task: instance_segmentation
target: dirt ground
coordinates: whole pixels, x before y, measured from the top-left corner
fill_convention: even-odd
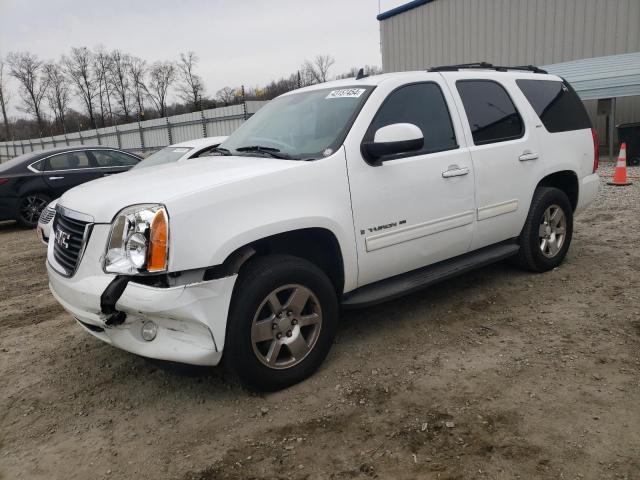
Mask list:
[[[623,188],[603,186],[598,201],[577,220],[573,243],[566,262],[556,270],[539,275],[523,272],[505,263],[491,266],[424,291],[377,307],[344,313],[335,345],[321,370],[306,382],[276,394],[254,395],[226,380],[220,369],[168,368],[107,346],[84,332],[54,301],[47,287],[44,250],[31,231],[20,230],[11,223],[0,224],[0,479],[92,479],[113,478],[203,480],[242,479],[548,479],[640,479],[640,189],[639,168],[632,169],[635,186]]]

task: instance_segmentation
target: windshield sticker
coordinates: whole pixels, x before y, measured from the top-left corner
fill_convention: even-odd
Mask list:
[[[361,88],[343,88],[345,89],[332,90],[324,99],[341,98],[357,98],[361,96],[367,89]]]
[[[178,148],[174,148],[172,151],[175,153],[185,153],[189,151],[190,149],[191,148],[184,147],[180,147]]]

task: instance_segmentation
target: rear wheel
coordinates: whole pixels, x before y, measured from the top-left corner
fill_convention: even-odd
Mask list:
[[[550,187],[541,187],[536,190],[525,225],[519,238],[521,247],[518,259],[520,265],[532,271],[541,272],[552,269],[561,264],[565,257],[571,242],[573,226],[573,210],[567,195],[559,189]]]
[[[295,257],[280,255],[270,255],[251,260],[241,270],[232,301],[228,323],[225,350],[225,364],[248,387],[258,390],[278,390],[297,383],[311,375],[321,364],[331,347],[335,334],[338,316],[337,296],[332,284],[324,272],[308,261]]]
[[[50,198],[45,195],[38,193],[34,193],[20,198],[18,202],[17,217],[16,219],[21,226],[29,228],[36,228],[40,216],[42,212],[46,207],[50,201]]]

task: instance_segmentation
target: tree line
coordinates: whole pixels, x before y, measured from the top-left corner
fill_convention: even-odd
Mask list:
[[[225,87],[208,97],[202,77],[198,73],[199,57],[192,51],[180,53],[177,59],[149,62],[134,55],[118,50],[107,51],[103,48],[75,47],[56,61],[46,61],[29,52],[13,52],[0,59],[0,107],[4,127],[0,132],[0,141],[42,137],[86,129],[91,129],[230,105],[246,100],[268,100],[293,89],[330,80],[330,70],[336,61],[329,55],[318,55],[312,60],[306,60],[296,72],[260,87],[246,88]],[[8,113],[9,105],[14,102],[17,110],[25,114],[24,118],[9,118]],[[8,91],[7,76],[14,77],[18,92]],[[380,67],[366,65],[365,74],[380,74]],[[346,78],[357,75],[356,67],[334,78]],[[71,107],[74,101],[83,108],[79,111]],[[170,101],[174,93],[179,101]]]

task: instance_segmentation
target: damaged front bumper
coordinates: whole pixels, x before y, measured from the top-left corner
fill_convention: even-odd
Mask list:
[[[79,266],[73,277],[63,277],[47,262],[51,292],[60,304],[92,335],[114,346],[138,355],[151,358],[198,365],[217,365],[221,359],[228,311],[236,275],[218,279],[164,288],[153,287],[130,281],[116,300],[114,312],[104,313],[103,294],[116,277],[102,272],[101,262],[109,226],[95,225],[90,239]],[[145,340],[142,336],[142,327],[147,322],[154,322],[158,332],[152,340]],[[112,321],[115,311],[120,315],[117,325]]]

